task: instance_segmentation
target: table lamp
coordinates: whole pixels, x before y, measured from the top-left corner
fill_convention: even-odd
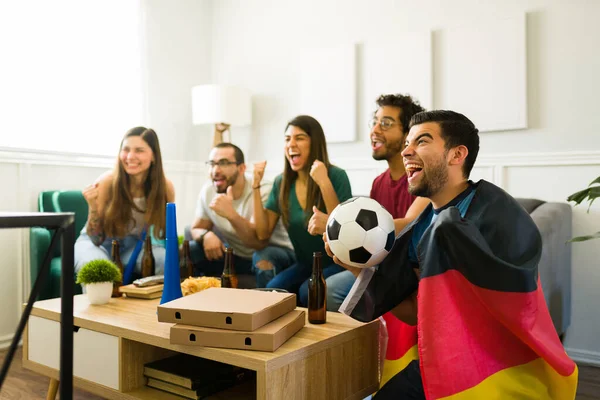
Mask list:
[[[223,142],[223,136],[226,131],[228,132],[228,139],[231,143],[231,137],[230,126],[247,126],[251,124],[252,117],[251,106],[251,96],[249,91],[241,87],[212,84],[196,86],[192,88],[192,112],[193,122],[195,125],[214,124],[215,128],[213,138],[213,146]]]

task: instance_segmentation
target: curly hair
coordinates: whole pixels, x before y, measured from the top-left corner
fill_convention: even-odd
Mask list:
[[[378,108],[389,106],[396,107],[401,109],[400,118],[404,134],[408,133],[409,129],[409,122],[414,115],[425,110],[418,102],[409,95],[395,94],[383,94],[376,101]]]

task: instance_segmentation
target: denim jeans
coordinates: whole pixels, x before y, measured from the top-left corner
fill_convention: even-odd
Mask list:
[[[207,260],[204,252],[203,245],[191,239],[190,244],[190,253],[194,267],[194,276],[221,276],[224,266],[224,258],[217,260]],[[240,257],[234,254],[234,267],[236,274],[252,274],[252,260],[247,258]]]
[[[323,272],[326,280],[327,290],[327,298],[326,302],[328,311],[332,311],[337,312],[342,303],[348,294],[356,278],[351,273],[340,266],[334,264],[325,268]],[[299,301],[301,306],[306,307],[308,306],[308,279],[301,286],[299,290]]]
[[[253,254],[252,264],[256,277],[257,288],[265,288],[272,279],[278,274],[296,262],[295,252],[292,249],[278,246],[269,246],[261,250],[257,251]],[[264,260],[269,262],[273,265],[273,269],[269,270],[263,270],[256,267],[257,263]]]

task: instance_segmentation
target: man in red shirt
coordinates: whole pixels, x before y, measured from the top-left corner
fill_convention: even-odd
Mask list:
[[[419,215],[429,203],[428,199],[413,197],[408,191],[408,182],[401,153],[409,130],[408,125],[413,115],[424,110],[410,95],[390,94],[381,96],[375,101],[378,107],[369,124],[372,155],[375,160],[386,160],[389,168],[373,181],[370,197],[377,201],[393,215],[397,235],[404,227]],[[417,333],[416,327],[405,324],[390,313],[386,313],[382,318],[387,328],[388,344],[381,382],[382,386],[412,361],[418,359],[418,351],[415,345]],[[354,283],[356,277],[349,271],[344,271],[327,278],[328,297],[327,302],[328,310],[337,311]],[[310,219],[308,229],[312,234],[324,234],[327,215],[316,210],[315,214]]]
[[[390,212],[394,218],[396,234],[400,233],[405,226],[419,215],[429,203],[428,199],[412,196],[408,191],[408,181],[401,153],[409,130],[408,125],[413,115],[424,109],[408,95],[382,95],[377,100],[378,109],[370,123],[371,132],[372,157],[377,160],[386,160],[389,168],[373,181],[370,197],[376,200]],[[402,370],[412,361],[418,359],[418,350],[416,344],[417,331],[415,326],[407,325],[389,312],[381,317],[387,328],[388,340],[386,355],[380,386],[384,385],[388,380]],[[342,281],[341,273],[352,275],[348,270],[335,275],[340,275],[338,281]],[[351,281],[349,277],[345,277],[347,282]]]

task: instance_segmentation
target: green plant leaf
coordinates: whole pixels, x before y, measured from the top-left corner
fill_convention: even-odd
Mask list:
[[[578,205],[584,200],[588,197],[588,194],[591,189],[592,188],[589,188],[582,190],[575,193],[571,195],[567,198],[567,201],[571,202],[575,202],[577,206]]]
[[[87,284],[103,282],[117,282],[122,280],[121,273],[116,265],[110,261],[105,259],[100,259],[96,260],[93,260],[83,265],[78,274],[76,282],[78,284]]]
[[[580,242],[595,239],[600,239],[600,231],[595,233],[594,234],[576,237],[568,241],[569,242]]]
[[[593,181],[589,184],[589,186],[593,186],[592,185],[597,183],[600,184],[600,176],[598,177]]]

